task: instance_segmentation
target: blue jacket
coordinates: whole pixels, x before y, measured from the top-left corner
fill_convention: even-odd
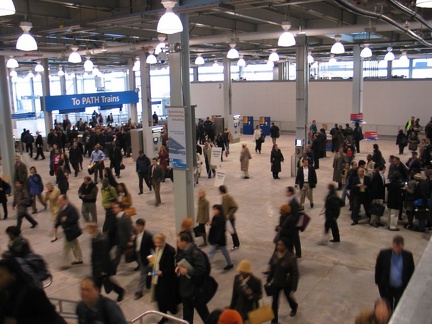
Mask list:
[[[39,174],[34,174],[29,177],[28,185],[28,189],[29,193],[31,196],[35,196],[39,195],[43,192],[44,188],[43,182]]]

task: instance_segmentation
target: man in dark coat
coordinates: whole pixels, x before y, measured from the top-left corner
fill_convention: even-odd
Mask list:
[[[357,176],[352,179],[351,188],[351,199],[353,204],[351,217],[352,219],[352,226],[353,226],[358,224],[359,213],[361,205],[363,205],[367,217],[370,218],[370,208],[369,210],[370,202],[370,195],[371,181],[369,177],[365,176],[365,169],[359,167],[357,170]]]
[[[379,291],[381,297],[389,301],[391,308],[395,309],[414,271],[415,267],[412,253],[403,249],[404,245],[404,237],[397,235],[393,238],[392,249],[381,250],[376,260],[375,273],[375,283],[377,284]]]
[[[28,172],[26,164],[24,164],[19,156],[15,156],[15,171],[13,180],[14,182],[18,181],[22,183],[26,189],[28,186]]]
[[[383,205],[385,198],[385,180],[384,173],[385,169],[383,165],[379,165],[375,169],[372,176],[371,183],[370,193],[371,203],[378,205]],[[380,221],[380,217],[383,215],[378,215],[371,213],[370,225],[376,227],[384,225]]]
[[[120,146],[117,145],[116,141],[112,141],[112,147],[109,152],[110,166],[110,168],[114,168],[115,172],[115,174],[119,179],[120,177],[120,168],[122,161],[123,158]]]
[[[143,150],[139,151],[139,156],[136,161],[136,171],[138,175],[139,179],[139,191],[138,195],[143,194],[143,179],[151,192],[152,188],[151,183],[149,179],[149,169],[151,165],[150,159],[144,154]]]
[[[29,153],[31,159],[33,156],[33,146],[34,140],[35,142],[33,135],[29,132],[31,131],[27,130],[23,140],[26,146],[26,152]]]
[[[412,152],[412,157],[407,161],[406,166],[408,167],[409,173],[420,173],[420,168],[421,170],[422,165],[421,161],[418,158],[418,153],[415,151]]]
[[[208,253],[208,257],[211,262],[213,257],[216,250],[219,249],[222,253],[227,263],[226,267],[224,267],[224,270],[229,270],[233,268],[233,264],[228,250],[227,249],[226,237],[225,233],[226,229],[226,221],[227,221],[222,209],[222,205],[213,205],[213,215],[208,236],[208,242],[210,243],[210,247]]]
[[[340,242],[340,237],[338,225],[337,220],[340,214],[340,209],[343,204],[342,200],[338,196],[336,191],[336,187],[332,182],[328,186],[329,191],[327,196],[325,200],[325,223],[324,227],[326,235],[331,228],[333,239],[329,241],[335,243]]]
[[[272,143],[273,145],[276,144],[277,137],[278,139],[280,135],[280,130],[278,126],[276,126],[272,121],[271,125],[273,125],[270,128],[270,136],[272,140]]]
[[[7,219],[8,218],[7,199],[6,192],[8,192],[11,188],[9,183],[8,183],[0,177],[0,203],[2,204],[4,213],[3,219]]]
[[[140,278],[138,286],[135,295],[134,299],[140,299],[143,295],[143,291],[145,287],[148,273],[149,271],[149,261],[147,257],[152,254],[155,249],[153,241],[153,235],[149,231],[145,230],[145,220],[141,218],[136,220],[135,225],[136,235],[134,236],[137,261],[139,265],[140,274]]]
[[[122,256],[125,252],[127,248],[132,242],[132,235],[134,234],[134,230],[132,224],[131,218],[124,212],[123,207],[119,202],[113,202],[112,205],[112,209],[116,217],[116,243],[117,247],[115,257],[113,261],[115,266],[116,271]]]
[[[34,228],[39,224],[28,214],[27,209],[32,202],[31,198],[26,188],[21,181],[15,181],[15,191],[13,204],[13,208],[17,207],[17,225],[18,229],[21,229],[22,219],[25,218],[32,224],[31,228]]]
[[[37,152],[36,152],[37,154],[35,158],[35,160],[38,160],[38,158],[40,155],[43,161],[45,158],[43,151],[43,140],[41,135],[39,131],[36,131],[37,136],[36,139],[35,144]]]
[[[119,302],[123,300],[126,291],[114,280],[111,278],[115,273],[114,267],[111,260],[109,250],[109,243],[106,237],[98,230],[97,223],[92,222],[87,224],[86,229],[87,233],[91,236],[91,256],[92,276],[98,289],[101,289],[103,284],[107,293],[111,292],[111,289],[118,294],[117,302]]]
[[[83,153],[81,149],[78,145],[78,141],[74,139],[72,146],[69,150],[69,161],[73,168],[75,173],[74,172],[75,177],[77,177],[79,170],[79,166],[82,165],[83,159]]]
[[[65,239],[63,251],[63,261],[64,265],[60,268],[64,270],[70,267],[67,263],[67,260],[69,252],[72,249],[75,259],[71,264],[72,265],[82,264],[83,262],[82,253],[78,239],[81,234],[81,230],[78,223],[79,215],[77,209],[72,205],[70,203],[66,195],[61,194],[58,198],[58,202],[61,207],[58,216],[55,228],[57,228],[61,225],[65,234]]]
[[[301,193],[300,204],[303,209],[306,195],[310,202],[310,207],[312,208],[314,207],[313,198],[313,188],[315,188],[317,183],[317,178],[315,169],[309,165],[308,159],[303,159],[302,166],[298,168],[295,183],[295,187],[298,188],[299,186]]]
[[[151,182],[152,186],[154,190],[156,200],[155,205],[156,207],[160,205],[161,204],[160,191],[160,184],[164,178],[164,175],[162,167],[157,163],[157,158],[153,158],[152,160],[152,164],[149,169],[149,179]]]
[[[194,308],[196,309],[202,320],[204,322],[209,315],[207,305],[194,298],[196,287],[200,284],[202,284],[206,276],[210,273],[209,263],[205,254],[199,250],[192,241],[191,236],[187,233],[182,233],[177,238],[178,252],[176,255],[177,266],[176,271],[179,275],[179,289],[183,305],[183,319],[189,322],[189,324],[193,324]],[[183,259],[189,263],[192,267],[188,268],[184,262],[182,262]]]

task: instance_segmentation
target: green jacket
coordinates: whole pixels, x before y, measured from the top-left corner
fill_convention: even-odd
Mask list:
[[[111,200],[113,199],[117,199],[118,197],[118,195],[115,189],[115,188],[110,185],[109,185],[105,187],[102,186],[101,190],[102,198],[102,204],[103,208],[108,209],[111,207]]]

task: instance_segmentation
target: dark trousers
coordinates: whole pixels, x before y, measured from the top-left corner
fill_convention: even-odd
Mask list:
[[[206,304],[198,304],[194,302],[193,297],[184,297],[186,298],[182,298],[183,308],[183,319],[189,322],[189,324],[193,324],[194,310],[195,308],[204,323],[209,315],[209,311]]]
[[[262,141],[259,139],[260,140],[255,140],[256,145],[255,147],[255,151],[261,152]]]
[[[115,245],[116,237],[116,215],[112,212],[113,211],[109,208],[104,210],[106,211],[105,219],[102,230],[105,235],[106,233],[108,240],[109,244],[109,248],[111,251],[111,248]]]
[[[7,202],[6,200],[2,202],[4,214],[3,218],[6,219],[8,216]]]
[[[138,172],[139,182],[139,191],[142,192],[143,192],[143,180],[144,180],[149,190],[151,190],[151,184],[149,180],[148,174],[147,172],[141,173],[143,172]]]
[[[370,204],[368,200],[366,199],[362,199],[362,198],[352,194],[352,210],[351,219],[354,221],[358,221],[358,218],[360,210],[361,205],[363,205],[367,217],[370,218],[370,214],[369,207]]]
[[[231,234],[233,243],[234,248],[235,247],[239,247],[240,245],[240,244],[237,232],[235,226],[235,219],[230,219],[230,221],[234,230],[234,234]]]
[[[73,162],[75,163],[71,163],[73,170],[74,168],[74,172],[75,178],[78,174],[79,170],[79,163],[77,162]]]
[[[314,167],[315,169],[319,169],[319,152],[314,152]]]
[[[43,148],[41,147],[37,147],[37,154],[35,158],[36,161],[40,155],[42,159],[46,159],[45,158],[43,151]]]
[[[298,258],[301,258],[302,253],[301,250],[301,246],[299,234],[297,229],[296,235],[295,233],[294,235],[287,237],[285,237],[283,238],[287,240],[287,248],[290,252],[294,254],[294,247],[295,249],[295,253]]]
[[[355,144],[356,152],[359,153],[360,153],[360,141],[359,140],[355,140]]]
[[[398,145],[399,149],[399,154],[403,154],[403,153],[405,146],[406,145],[399,145],[401,144]]]
[[[26,152],[29,153],[30,157],[34,156],[33,155],[33,144],[26,144]]]
[[[37,225],[37,223],[32,216],[30,216],[27,212],[25,213],[18,213],[17,224],[17,226],[20,230],[23,218],[26,218],[33,226],[36,225]]]
[[[326,232],[326,235],[331,228],[333,239],[336,241],[340,241],[340,236],[337,221],[337,219],[333,218],[329,219],[326,219],[325,224],[325,234]]]
[[[386,299],[389,303],[392,310],[394,310],[396,307],[403,293],[403,288],[385,287],[379,287],[379,292],[381,297]]]
[[[272,323],[278,323],[278,310],[279,302],[280,292],[283,291],[288,302],[290,306],[293,311],[297,310],[298,305],[295,299],[293,299],[295,298],[290,296],[290,289],[289,287],[281,288],[274,287],[274,292],[272,300],[272,309],[274,313],[275,317],[272,321]]]
[[[94,171],[94,181],[97,185],[98,174],[99,172],[99,176],[102,181],[103,177],[103,169],[105,168],[104,163],[105,162],[95,162]]]
[[[107,294],[110,292],[110,288],[115,292],[118,294],[120,294],[123,292],[123,288],[116,283],[116,282],[111,280],[110,277],[111,276],[94,276],[95,283],[98,288],[101,289],[102,285],[105,287],[105,290]]]

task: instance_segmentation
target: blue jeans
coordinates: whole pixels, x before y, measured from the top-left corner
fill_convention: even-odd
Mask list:
[[[219,245],[217,244],[213,245],[211,244],[209,248],[208,255],[209,260],[211,261],[213,257],[216,250],[219,249],[220,249],[228,265],[232,265],[232,261],[230,257],[230,254],[226,246]]]

